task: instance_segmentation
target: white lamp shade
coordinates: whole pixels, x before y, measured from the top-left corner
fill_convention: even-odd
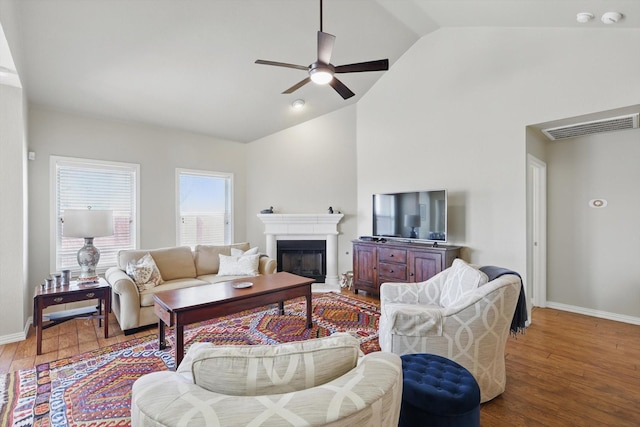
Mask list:
[[[83,237],[81,238],[94,237],[109,236],[113,234],[113,212],[109,210],[70,209],[66,209],[63,214],[64,221],[63,226],[63,237]]]

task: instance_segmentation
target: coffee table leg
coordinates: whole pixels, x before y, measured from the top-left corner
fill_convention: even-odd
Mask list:
[[[184,327],[181,325],[176,325],[174,328],[176,344],[175,349],[176,369],[181,362],[183,358],[184,354]]]
[[[165,334],[165,330],[163,321],[160,318],[158,321],[158,346],[159,350],[163,350],[166,349]]]
[[[279,315],[283,315],[285,314],[284,307],[284,301],[281,301],[278,303]]]

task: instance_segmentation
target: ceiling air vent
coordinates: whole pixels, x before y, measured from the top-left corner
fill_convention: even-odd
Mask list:
[[[638,128],[639,117],[639,113],[580,123],[541,130],[549,139],[556,140],[577,137],[594,134],[615,131]]]

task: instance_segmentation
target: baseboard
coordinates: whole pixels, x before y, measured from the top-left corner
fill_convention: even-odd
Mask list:
[[[637,325],[640,325],[640,318],[638,317],[629,316],[620,314],[574,306],[550,301],[546,301],[546,307],[549,308],[581,314],[599,318]]]
[[[339,284],[319,283],[313,283],[312,286],[312,292],[340,292],[340,288],[341,289]]]
[[[19,332],[17,333],[0,336],[0,345],[3,345],[15,342],[17,342],[25,340],[27,335],[25,332]]]

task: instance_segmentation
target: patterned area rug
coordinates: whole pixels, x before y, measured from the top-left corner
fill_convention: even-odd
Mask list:
[[[33,369],[19,371],[8,374],[0,374],[0,426],[15,427],[37,426],[58,427],[66,426],[117,427],[130,426],[130,393],[133,382],[143,374],[174,368],[173,335],[168,333],[171,348],[163,351],[157,349],[157,339],[155,335],[122,343],[79,355],[39,365]],[[306,305],[304,298],[292,300],[285,304],[285,315],[279,316],[275,304],[198,324],[185,328],[185,350],[193,342],[211,342],[221,345],[274,344],[326,336],[336,332],[350,332],[359,337],[363,353],[379,351],[378,338],[379,306],[335,293],[313,294],[313,328],[305,329]]]

